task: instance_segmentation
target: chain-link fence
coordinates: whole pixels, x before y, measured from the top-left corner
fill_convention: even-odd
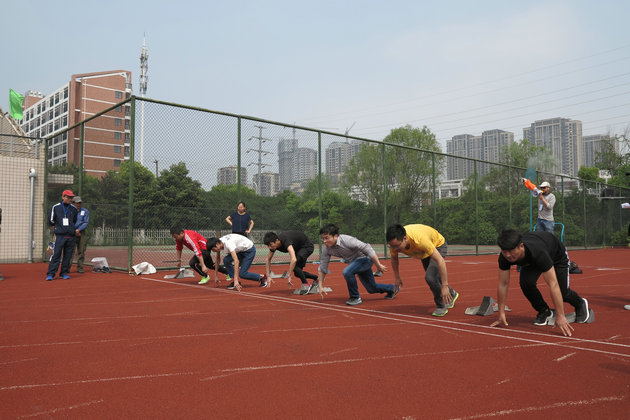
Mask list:
[[[47,155],[55,164],[47,167],[47,176],[56,180],[47,190],[46,209],[59,199],[63,190],[69,188],[81,195],[91,217],[87,259],[105,257],[112,268],[126,269],[145,260],[159,268],[172,267],[176,255],[170,227],[196,230],[208,238],[232,232],[226,218],[234,212],[239,201],[245,202],[255,225],[250,235],[257,248],[256,263],[263,263],[268,252],[261,239],[267,231],[303,230],[317,245],[319,228],[325,223],[336,223],[342,231],[372,244],[380,256],[386,256],[385,231],[389,224],[423,223],[434,226],[447,238],[450,254],[473,254],[496,252],[495,242],[499,231],[507,226],[530,231],[537,218],[537,201],[520,182],[527,169],[444,154],[435,149],[422,149],[398,140],[395,136],[416,136],[423,141],[435,139],[430,132],[409,127],[392,134],[391,142],[381,142],[280,123],[141,98],[132,97],[47,140]],[[627,201],[630,191],[559,175],[537,172],[534,182],[550,181],[557,200],[554,212],[558,235],[571,247],[593,247],[626,244],[630,211],[621,211],[621,201]],[[468,175],[459,181],[446,180],[447,168],[457,168]],[[61,156],[65,150],[79,165],[54,160],[58,152]],[[273,262],[287,262],[287,256],[277,255]],[[320,247],[316,246],[312,261],[317,261]]]

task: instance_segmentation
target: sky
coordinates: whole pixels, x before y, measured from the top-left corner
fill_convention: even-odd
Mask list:
[[[558,117],[582,120],[584,134],[623,134],[630,126],[630,36],[627,30],[630,2],[619,0],[472,1],[320,0],[316,2],[292,1],[110,1],[106,2],[24,0],[3,4],[0,75],[1,107],[8,112],[8,89],[23,93],[31,89],[47,94],[68,82],[72,74],[119,69],[132,70],[134,93],[139,89],[139,58],[144,36],[149,50],[148,98],[332,131],[380,141],[393,129],[404,125],[430,128],[445,149],[446,141],[456,134],[480,135],[484,130],[501,129],[514,132],[516,140],[522,139],[522,130],[536,120]]]

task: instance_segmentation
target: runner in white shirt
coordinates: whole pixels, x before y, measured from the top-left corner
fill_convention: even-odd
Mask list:
[[[254,273],[248,271],[256,254],[256,249],[253,242],[247,237],[237,234],[229,234],[218,238],[211,238],[207,243],[207,247],[216,253],[216,268],[220,263],[221,250],[225,249],[227,254],[222,261],[227,271],[229,276],[233,278],[233,282],[227,288],[240,291],[242,287],[240,283],[240,278],[259,282],[261,287],[265,287],[267,283],[267,276]],[[218,278],[218,272],[215,268],[215,282]]]

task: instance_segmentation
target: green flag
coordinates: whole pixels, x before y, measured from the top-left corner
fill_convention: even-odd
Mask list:
[[[10,88],[9,96],[10,110],[10,114],[12,118],[19,120],[23,120],[23,109],[22,109],[24,97],[20,94],[11,89]]]

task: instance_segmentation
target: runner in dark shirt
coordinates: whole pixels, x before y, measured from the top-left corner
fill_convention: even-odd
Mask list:
[[[545,281],[549,286],[556,313],[555,323],[561,330],[564,335],[570,336],[573,329],[568,323],[564,313],[563,302],[567,302],[574,306],[576,315],[576,323],[587,323],[589,316],[588,302],[569,287],[568,255],[566,249],[560,240],[551,233],[539,231],[529,232],[523,235],[512,229],[502,231],[498,238],[498,244],[502,251],[498,259],[499,271],[498,301],[499,311],[499,320],[493,323],[492,327],[500,324],[507,325],[505,314],[505,305],[507,297],[510,275],[510,266],[516,264],[520,266],[520,287],[524,294],[538,314],[533,325],[545,325],[553,318],[553,314],[536,285],[538,278],[542,275]]]
[[[301,280],[302,285],[300,290],[302,294],[308,293],[310,286],[307,279],[317,280],[317,275],[309,273],[303,270],[307,262],[308,258],[314,251],[314,246],[305,233],[296,230],[292,230],[277,234],[273,232],[267,232],[263,239],[263,243],[268,246],[270,251],[267,257],[266,266],[266,272],[269,279],[270,277],[270,267],[271,261],[276,251],[289,253],[290,259],[289,272],[292,273]],[[293,284],[289,275],[288,280],[289,285]]]

